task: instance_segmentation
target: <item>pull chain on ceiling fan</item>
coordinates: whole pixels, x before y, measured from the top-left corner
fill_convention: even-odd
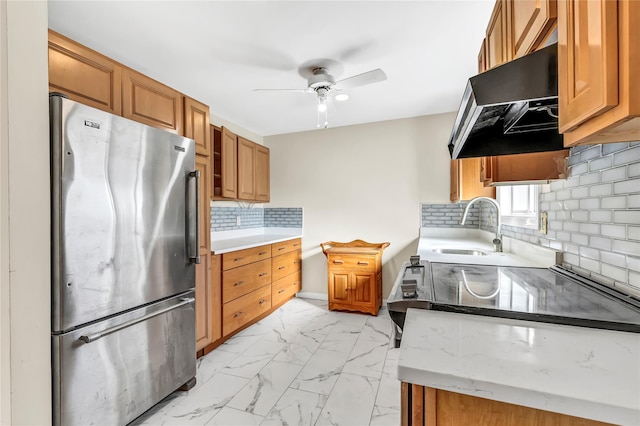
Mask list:
[[[336,82],[335,78],[331,75],[326,67],[322,66],[315,66],[311,68],[311,76],[307,79],[307,89],[254,89],[254,91],[281,91],[311,93],[315,93],[317,97],[318,127],[328,128],[328,101],[330,96],[335,96],[344,90],[351,89],[370,84],[383,81],[387,79],[386,75],[381,69],[377,69],[343,79]],[[341,100],[345,100],[349,97],[344,94],[346,98]]]

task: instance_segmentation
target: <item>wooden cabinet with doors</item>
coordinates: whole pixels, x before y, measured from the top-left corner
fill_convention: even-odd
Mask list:
[[[464,200],[469,200],[478,196],[483,196],[495,198],[495,188],[486,187],[480,179],[482,158],[466,158],[468,159],[451,160],[450,169],[450,198],[451,202],[456,202]]]
[[[196,155],[196,170],[200,171],[199,214],[199,252],[202,262],[196,266],[196,350],[198,351],[215,340],[217,333],[214,328],[215,324],[214,318],[216,311],[213,302],[215,291],[212,284],[212,276],[210,242],[210,219],[209,196],[210,162],[208,157]]]
[[[122,95],[122,115],[127,118],[178,134],[183,134],[183,102],[181,93],[136,71],[125,68],[123,72]]]
[[[270,153],[269,148],[256,144],[255,159],[255,190],[256,192],[255,197],[256,201],[265,202],[270,202]]]
[[[640,140],[640,39],[635,30],[640,26],[640,2],[629,0],[600,0],[588,1],[558,0],[558,22],[559,120],[560,130],[564,135],[565,146],[628,141]]]
[[[343,243],[330,241],[321,244],[322,249],[328,260],[328,284],[329,310],[340,310],[355,311],[377,315],[382,302],[382,255],[385,248],[389,246],[389,242],[381,243],[370,243],[360,240],[355,240],[348,243]]]
[[[509,55],[510,49],[510,40],[506,37],[508,36],[507,19],[507,0],[497,0],[490,18],[486,33],[486,41],[483,43],[486,56],[485,64],[487,69],[491,69],[504,63],[512,59]]]
[[[196,153],[205,156],[210,156],[211,139],[209,106],[208,106],[189,97],[183,96],[184,102],[183,108],[184,114],[184,136],[195,140],[196,148]]]
[[[238,153],[238,199],[243,200],[256,200],[255,177],[255,171],[256,159],[255,161],[256,144],[242,137],[238,137],[238,143],[237,147]]]
[[[509,60],[518,58],[534,51],[543,46],[545,41],[553,31],[556,25],[557,8],[556,0],[508,0],[506,5],[507,17],[507,36],[509,52],[508,56]]]
[[[492,185],[500,183],[516,183],[520,182],[527,183],[545,182],[551,180],[564,179],[568,178],[567,158],[569,155],[569,150],[563,150],[501,156],[486,157],[485,164],[481,169],[481,179],[484,185]]]
[[[301,238],[290,240],[272,244],[272,305],[279,304],[293,297],[301,288],[301,269],[302,261]]]
[[[238,194],[237,187],[237,136],[224,127],[219,127],[211,125],[211,129],[213,144],[213,151],[212,155],[213,167],[213,186],[212,199],[236,199]]]
[[[121,100],[122,66],[116,62],[49,29],[48,41],[49,83],[49,92],[58,92],[67,95],[71,100],[118,115],[121,115]]]

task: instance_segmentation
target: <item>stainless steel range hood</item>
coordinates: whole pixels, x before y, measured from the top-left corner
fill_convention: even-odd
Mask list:
[[[560,150],[564,148],[562,135],[558,133],[557,110],[557,43],[540,50],[492,69],[469,79],[463,97],[449,141],[449,148],[452,159]]]

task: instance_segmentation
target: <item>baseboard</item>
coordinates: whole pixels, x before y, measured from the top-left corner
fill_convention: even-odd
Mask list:
[[[300,291],[302,292],[298,292],[296,297],[303,298],[321,300],[327,301],[329,296],[325,293],[320,293],[306,292]]]

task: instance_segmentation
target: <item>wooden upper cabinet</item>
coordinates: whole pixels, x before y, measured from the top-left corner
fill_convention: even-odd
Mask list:
[[[558,6],[559,120],[560,130],[564,135],[565,146],[630,141],[640,140],[640,39],[636,32],[640,25],[640,2],[631,0],[570,1],[558,0]]]
[[[200,209],[199,214],[199,226],[200,252],[210,252],[210,205],[209,201],[210,197],[210,163],[209,158],[200,155],[196,155],[195,165],[196,169],[200,171],[200,182],[199,205]]]
[[[469,200],[478,196],[483,196],[495,198],[495,189],[490,187],[486,187],[480,179],[480,165],[483,158],[464,158],[466,159],[451,160],[450,167],[451,184],[450,196],[451,202],[456,202],[464,200]]]
[[[561,0],[558,5],[559,25],[558,31],[559,53],[559,128],[562,133],[569,131],[590,118],[610,109],[618,103],[618,45],[617,20],[618,6],[616,1],[573,1]]]
[[[182,94],[138,72],[125,68],[123,74],[122,115],[127,118],[178,134],[183,134],[183,105]]]
[[[481,73],[487,70],[487,64],[486,43],[486,37],[482,42],[480,50],[478,56],[478,73]]]
[[[545,183],[550,180],[565,179],[568,177],[568,172],[566,159],[569,155],[569,150],[563,150],[490,157],[486,179],[484,185],[494,185],[500,183],[520,182],[525,183]]]
[[[268,148],[261,145],[256,145],[255,161],[256,163],[255,177],[256,181],[255,185],[256,193],[256,201],[268,202],[270,199],[270,152]]]
[[[508,39],[507,16],[507,0],[497,0],[494,7],[487,29],[486,38],[486,69],[490,69],[500,65],[512,59],[509,54],[511,50],[510,44],[511,40]]]
[[[536,50],[543,45],[544,40],[548,37],[555,27],[557,14],[557,5],[555,0],[509,0],[508,5],[508,21],[509,35],[508,37],[511,41],[511,52],[510,56],[514,59],[523,56]]]
[[[184,95],[184,136],[195,140],[196,146],[196,153],[201,155],[210,156],[211,141],[210,118],[210,114],[208,106]]]
[[[238,199],[245,200],[256,200],[255,175],[255,168],[256,161],[255,156],[256,148],[256,144],[242,137],[238,137],[237,153],[238,157]]]
[[[234,199],[238,197],[238,137],[223,126],[221,136],[221,168],[219,172],[221,175],[221,196],[225,198],[232,198]]]
[[[49,90],[66,94],[70,99],[117,115],[121,115],[121,84],[122,68],[118,63],[49,29],[48,41]]]

